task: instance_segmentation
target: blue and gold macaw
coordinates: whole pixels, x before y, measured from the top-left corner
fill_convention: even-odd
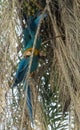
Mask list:
[[[23,57],[19,64],[16,74],[15,78],[15,82],[14,82],[13,86],[17,86],[17,84],[21,83],[22,81],[24,86],[24,90],[26,93],[26,83],[25,79],[27,78],[25,78],[27,74],[30,60],[30,56],[32,51],[34,40],[37,28],[41,18],[41,15],[36,18],[37,19],[30,18],[30,22],[29,26],[24,29],[23,32]],[[39,53],[41,46],[42,39],[41,36],[38,36],[36,43],[36,45],[33,55],[32,64],[30,69],[30,73],[34,73],[32,72],[36,71],[38,64],[39,57]],[[33,117],[31,98],[30,86],[28,84],[27,95],[26,100],[28,108],[31,121],[32,123],[33,121]]]

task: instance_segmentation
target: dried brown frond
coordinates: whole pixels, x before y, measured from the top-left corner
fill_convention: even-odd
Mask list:
[[[73,0],[74,1],[70,0],[71,1],[59,1],[58,3],[61,19],[58,20],[60,20],[61,24],[59,24],[58,23],[59,21],[57,22],[56,14],[53,14],[52,10],[51,9],[49,1],[48,4],[48,9],[49,15],[52,23],[53,29],[53,33],[54,31],[55,36],[62,35],[61,30],[61,29],[65,31],[64,33],[65,39],[61,38],[63,37],[57,38],[54,44],[54,49],[53,47],[54,53],[53,62],[55,67],[54,66],[53,71],[54,74],[54,68],[55,68],[56,68],[56,72],[58,72],[57,74],[59,78],[59,84],[56,85],[58,85],[60,89],[60,93],[63,104],[65,110],[66,112],[66,110],[70,104],[70,101],[72,101],[74,106],[74,109],[80,123],[80,104],[79,106],[80,98],[80,78],[80,35],[79,37],[80,31],[80,12],[79,14],[80,9],[80,5],[79,1]],[[56,60],[58,62],[55,62],[55,58]],[[61,27],[61,25],[62,24],[63,27]],[[56,75],[53,75],[53,76],[54,77]]]

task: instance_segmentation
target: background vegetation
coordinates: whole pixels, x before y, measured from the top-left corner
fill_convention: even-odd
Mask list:
[[[47,0],[43,2],[42,0],[5,0],[1,0],[0,3],[0,130],[20,130],[24,129],[30,130],[32,129],[37,130],[80,130],[80,12],[80,0]],[[44,10],[48,15],[45,19],[41,24],[38,31],[42,36],[43,40],[41,49],[46,55],[45,59],[40,59],[38,68],[33,79],[29,79],[30,81],[32,94],[33,112],[35,125],[34,129],[30,122],[28,113],[27,108],[23,108],[24,101],[24,97],[23,84],[22,84],[13,90],[11,88],[12,82],[13,84],[16,69],[22,55],[21,51],[22,47],[21,40],[22,42],[22,21],[24,20],[22,12],[25,12],[28,17],[36,14],[36,12],[41,10],[43,14]],[[24,114],[23,112],[24,109]]]

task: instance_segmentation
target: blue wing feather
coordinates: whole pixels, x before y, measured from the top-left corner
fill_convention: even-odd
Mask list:
[[[15,81],[13,85],[14,86],[15,86],[23,80],[26,74],[28,65],[29,63],[29,59],[27,59],[23,58],[20,62],[18,66],[18,67],[15,77]]]
[[[15,81],[13,85],[14,86],[15,86],[21,82],[22,82],[22,81],[26,75],[28,70],[28,66],[30,61],[30,57],[26,57],[28,58],[24,58],[20,61],[17,72],[16,71]],[[38,56],[34,56],[32,62],[31,68],[30,72],[34,72],[37,68],[38,64]]]

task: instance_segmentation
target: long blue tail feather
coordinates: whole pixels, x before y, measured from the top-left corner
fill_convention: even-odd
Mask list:
[[[26,89],[27,89],[26,100],[26,102],[28,109],[29,114],[32,125],[34,126],[33,119],[33,112],[32,108],[31,95],[31,90],[29,85],[28,84],[28,88],[27,88],[26,87],[26,82],[24,82],[24,90],[26,93]]]

